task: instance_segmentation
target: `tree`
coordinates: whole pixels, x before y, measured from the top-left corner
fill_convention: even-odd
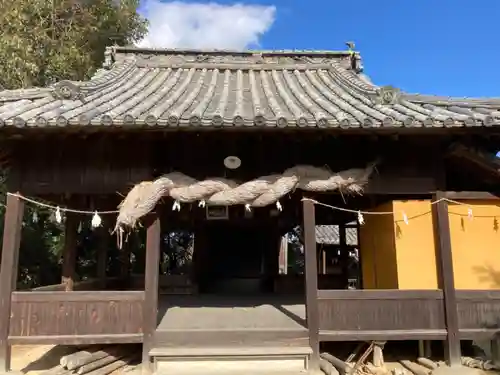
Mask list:
[[[61,268],[60,261],[64,239],[64,234],[63,227],[50,218],[54,214],[43,208],[27,206],[25,210],[22,231],[22,236],[19,259],[18,289],[32,288],[44,285],[58,284],[60,281]],[[32,220],[35,216],[36,220]]]
[[[2,71],[0,78],[0,87],[10,89],[49,85],[61,79],[80,80],[89,78],[102,63],[106,46],[113,45],[128,45],[141,39],[147,31],[147,21],[137,13],[139,0],[0,0],[0,64]]]

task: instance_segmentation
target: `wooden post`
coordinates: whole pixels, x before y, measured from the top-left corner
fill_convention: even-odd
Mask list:
[[[461,364],[461,353],[459,332],[458,311],[456,297],[456,292],[454,282],[454,275],[450,232],[448,212],[448,205],[446,201],[442,201],[433,205],[433,214],[434,232],[436,244],[439,280],[443,291],[445,319],[447,331],[447,336],[445,344],[445,354],[446,360],[450,366],[457,366]],[[437,191],[432,200],[437,201],[445,197],[445,193]]]
[[[418,343],[418,353],[419,357],[429,358],[432,357],[432,349],[431,345],[432,341],[426,340],[419,340]]]
[[[10,363],[11,359],[10,346],[8,342],[8,338],[10,327],[11,305],[11,294],[16,288],[19,255],[24,209],[24,203],[20,198],[11,195],[7,195],[6,213],[5,213],[1,264],[0,275],[0,372],[6,372],[10,371]]]
[[[340,262],[341,263],[343,288],[347,289],[349,285],[348,265],[349,261],[349,256],[347,246],[347,237],[346,239],[347,229],[345,223],[342,223],[338,225],[339,230],[339,234]]]
[[[495,334],[495,335],[491,341],[490,344],[492,361],[495,366],[499,366],[500,364],[500,338],[498,334]]]
[[[106,289],[107,279],[108,252],[109,238],[108,232],[109,226],[108,227],[109,221],[104,219],[103,226],[97,229],[98,242],[97,245],[97,277],[99,281],[99,285],[101,289]]]
[[[159,216],[156,216],[147,228],[145,272],[145,298],[143,312],[143,347],[142,358],[143,374],[148,374],[152,373],[152,367],[149,355],[153,342],[153,337],[157,326],[158,312],[158,288],[159,274],[160,252],[161,230],[161,224]]]
[[[307,325],[309,332],[309,340],[312,350],[312,354],[310,360],[309,369],[314,372],[319,371],[320,354],[319,351],[319,315],[318,290],[317,252],[316,247],[315,218],[315,209],[314,202],[307,199],[303,201],[303,222],[304,240],[306,299],[306,315]]]
[[[123,247],[120,251],[120,276],[121,278],[125,278],[129,275],[130,271],[130,266],[131,246],[131,242],[130,244],[131,239],[129,237],[129,241],[124,242]]]
[[[67,213],[65,224],[65,233],[63,251],[63,255],[62,274],[61,283],[65,285],[65,291],[72,291],[74,288],[75,271],[77,256],[77,234],[79,222],[79,216],[73,213]]]

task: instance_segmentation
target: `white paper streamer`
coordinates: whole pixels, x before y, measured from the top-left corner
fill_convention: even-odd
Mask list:
[[[365,223],[364,217],[363,216],[361,212],[362,211],[358,211],[357,218],[359,224],[362,225]]]
[[[55,220],[57,223],[61,223],[62,221],[62,217],[61,212],[59,207],[56,207],[56,210],[54,216]]]
[[[409,226],[409,220],[407,215],[404,211],[402,212],[403,220],[407,226],[408,224]]]
[[[97,211],[96,210],[92,218],[91,223],[92,228],[96,228],[102,225],[102,220],[100,216],[99,216]]]
[[[172,208],[172,211],[179,211],[181,210],[181,206],[179,201],[174,201]]]

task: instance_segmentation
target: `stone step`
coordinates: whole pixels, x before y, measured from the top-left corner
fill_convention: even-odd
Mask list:
[[[242,374],[262,374],[271,375],[288,374],[299,374],[307,372],[309,356],[312,348],[295,346],[291,347],[260,347],[232,346],[230,347],[183,347],[169,348],[155,347],[150,352],[150,356],[154,358],[155,372],[159,375],[167,375],[171,374],[186,375],[229,374],[233,375]]]

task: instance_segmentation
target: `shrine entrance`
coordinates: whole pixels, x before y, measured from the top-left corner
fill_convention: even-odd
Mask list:
[[[197,276],[200,293],[221,294],[251,294],[268,293],[273,291],[273,280],[278,271],[279,237],[272,226],[252,221],[241,223],[221,220],[212,222],[207,222],[203,229],[204,245],[196,250],[201,250],[202,256],[198,259]]]

